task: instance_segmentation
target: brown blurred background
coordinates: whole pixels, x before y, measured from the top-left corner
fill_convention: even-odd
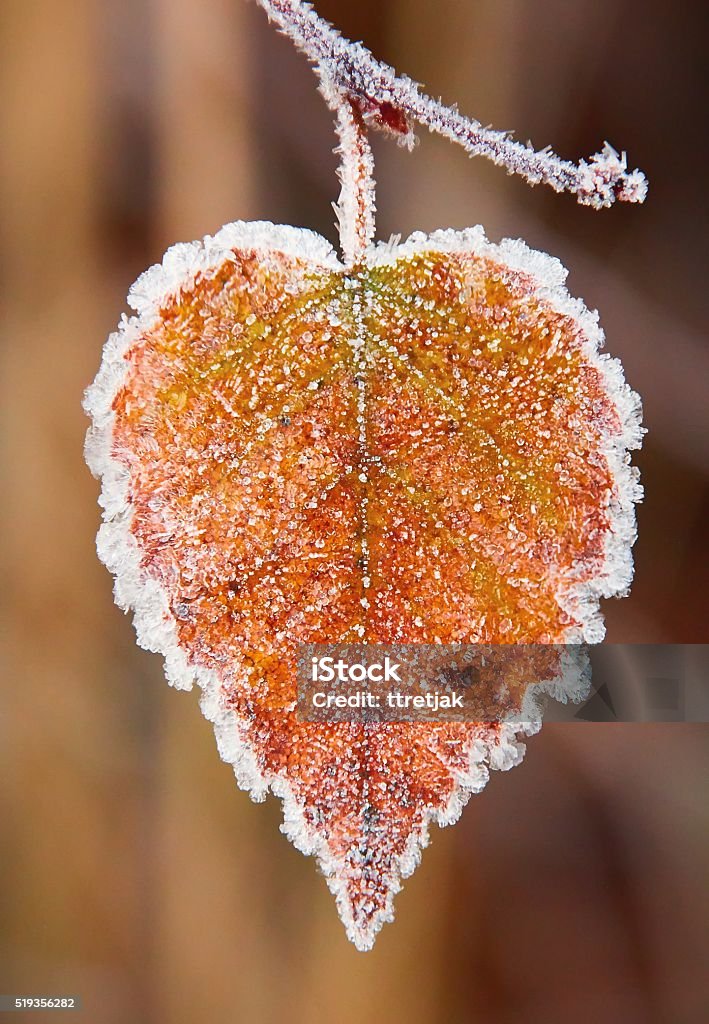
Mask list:
[[[263,219],[309,226],[335,239],[330,201],[337,196],[331,122],[305,61],[243,0],[3,0],[1,29],[2,355],[3,666],[0,699],[0,993],[81,993],[89,1024],[228,1022],[474,1024],[478,1022],[696,1024],[708,1020],[709,731],[702,725],[552,725],[530,742],[526,762],[472,800],[457,827],[437,832],[371,954],[360,954],[347,942],[323,880],[278,832],[280,804],[252,805],[221,762],[195,697],[167,689],[158,658],[136,649],[131,624],[113,605],[110,578],[94,556],[98,488],[83,464],[81,394],[96,372],[104,338],[117,322],[129,284],[174,241],[198,238],[232,219]],[[623,359],[628,379],[643,396],[648,434],[639,462],[645,486],[632,595],[605,605],[609,641],[706,642],[709,433],[707,429],[706,102],[703,3],[620,0],[319,0],[320,11],[387,60],[474,116],[575,158],[593,153],[607,137],[651,178],[647,205],[596,213],[541,188],[535,189],[429,135],[411,155],[378,138],[379,236],[482,222],[493,240],[509,234],[557,255],[570,269],[570,290],[601,311],[610,351]]]

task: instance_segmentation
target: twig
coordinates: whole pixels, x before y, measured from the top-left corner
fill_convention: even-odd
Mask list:
[[[519,174],[531,184],[545,183],[558,192],[567,191],[576,195],[578,202],[598,209],[611,206],[615,201],[644,202],[648,183],[641,170],[628,171],[625,153],[619,154],[607,142],[599,153],[577,164],[563,160],[548,149],[538,151],[511,138],[506,132],[495,131],[422,93],[419,86],[406,76],[397,76],[393,68],[375,59],[361,43],[351,43],[316,13],[312,6],[302,0],[256,0],[274,23],[308,56],[321,80],[321,91],[338,116],[343,192],[338,209],[345,222],[340,224],[349,238],[368,239],[373,231],[373,200],[370,207],[371,223],[360,200],[355,203],[344,195],[345,183],[359,182],[360,199],[367,194],[373,199],[373,181],[367,190],[357,173],[353,176],[350,168],[358,166],[371,176],[371,158],[361,122],[393,133],[409,147],[414,141],[412,126],[415,122],[461,145],[470,155],[483,155],[512,174]],[[356,229],[348,222],[349,210],[355,210],[366,218]],[[356,117],[357,156],[347,148],[354,143],[351,115]]]

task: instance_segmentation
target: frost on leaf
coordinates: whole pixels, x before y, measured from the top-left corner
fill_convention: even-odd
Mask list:
[[[297,721],[295,662],[299,642],[555,643],[602,638],[598,598],[624,591],[630,580],[637,484],[626,450],[640,444],[639,404],[615,362],[597,353],[602,337],[594,317],[566,292],[560,263],[517,242],[487,243],[481,230],[413,237],[404,245],[369,248],[362,263],[345,270],[325,241],[309,232],[263,224],[233,224],[203,243],[176,247],[136,283],[129,298],[137,313],[108,340],[102,368],[85,401],[94,421],[87,442],[88,463],[103,482],[100,554],[115,575],[117,601],[134,612],[140,644],[165,655],[167,676],[177,687],[201,686],[203,712],[214,722],[220,753],[257,800],[270,788],[284,800],[285,831],[301,850],[318,856],[352,941],[366,950],[390,909],[401,878],[414,870],[431,822],[454,822],[469,794],[484,787],[489,767],[509,768],[523,751],[512,726],[458,723],[316,724]]]

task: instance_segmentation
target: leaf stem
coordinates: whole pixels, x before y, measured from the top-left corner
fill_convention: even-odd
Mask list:
[[[333,204],[337,217],[341,245],[345,266],[351,267],[361,260],[375,233],[375,196],[374,163],[361,110],[354,99],[329,86],[326,80],[321,85],[329,105],[336,111],[336,129],[340,142],[336,151],[340,157],[338,176],[342,185],[338,204]]]

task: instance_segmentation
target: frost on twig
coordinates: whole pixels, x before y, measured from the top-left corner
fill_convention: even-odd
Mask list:
[[[610,206],[616,201],[643,202],[647,191],[647,180],[640,170],[628,171],[626,157],[606,143],[600,152],[577,164],[563,160],[547,149],[539,151],[510,137],[508,133],[491,129],[422,93],[418,85],[406,76],[398,76],[393,68],[377,60],[362,44],[350,42],[319,16],[311,5],[301,0],[256,0],[269,17],[310,59],[323,84],[323,92],[332,106],[331,96],[350,97],[366,124],[394,133],[404,144],[411,145],[413,141],[412,123],[416,122],[459,144],[471,155],[483,155],[512,174],[522,175],[530,184],[545,183],[558,192],[567,191],[576,195],[579,202],[597,209]],[[348,151],[343,133],[343,117],[338,118],[342,155]]]

